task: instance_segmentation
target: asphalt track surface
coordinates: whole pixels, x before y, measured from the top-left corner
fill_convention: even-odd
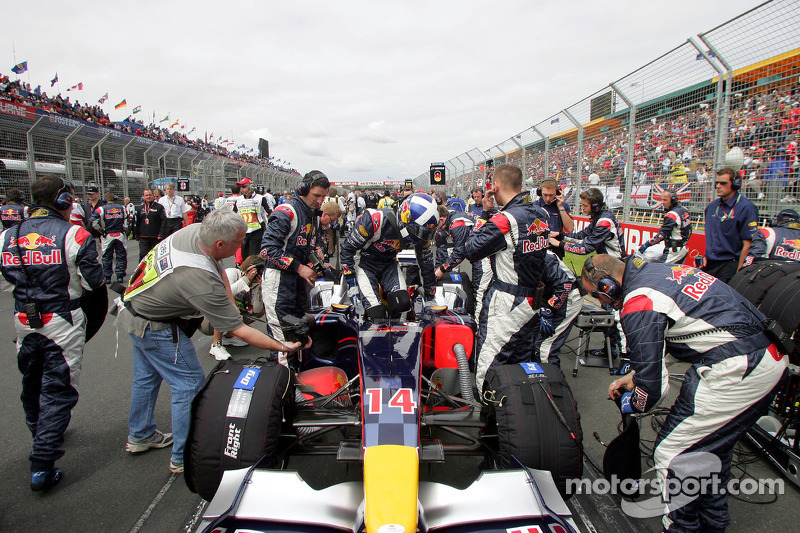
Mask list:
[[[170,449],[154,450],[135,456],[125,452],[132,372],[131,344],[126,334],[117,337],[112,317],[86,346],[79,389],[80,397],[66,435],[66,454],[57,464],[66,473],[62,482],[48,493],[31,493],[28,455],[31,443],[20,402],[21,378],[16,366],[13,325],[13,304],[9,285],[2,279],[0,295],[0,344],[5,371],[0,374],[0,467],[2,482],[0,493],[0,531],[17,532],[176,532],[193,530],[206,503],[187,489],[182,476],[169,473]],[[562,354],[562,361],[582,416],[587,477],[595,473],[591,463],[602,465],[603,446],[592,436],[595,431],[605,443],[615,436],[619,415],[613,403],[604,399],[611,378],[603,368],[581,368],[577,379],[570,374],[574,358],[569,349],[578,347],[575,333]],[[800,489],[786,480],[783,494],[767,505],[730,499],[731,524],[728,533],[751,531],[794,531],[800,522]],[[582,531],[661,531],[659,518],[631,519],[619,511],[617,498],[578,495],[568,502]],[[337,464],[326,458],[306,458],[291,463],[313,486],[318,487],[357,477],[361,474],[358,465]],[[477,473],[477,459],[463,458],[440,465],[422,466],[420,476],[464,487]],[[170,390],[163,385],[156,410],[156,418],[162,431],[170,431]],[[764,458],[746,466],[747,473],[757,478],[782,478]],[[192,338],[206,372],[216,364],[207,354],[211,339],[198,333]],[[129,274],[134,269],[139,245],[133,240],[127,244],[129,255]],[[257,355],[256,348],[228,348],[235,358]],[[649,420],[643,422],[643,439],[653,439]],[[762,502],[772,500],[774,496],[753,495],[746,498]],[[599,347],[603,336],[594,334],[592,347]],[[671,372],[682,372],[681,364],[675,364]],[[678,392],[677,384],[670,394],[671,399]]]

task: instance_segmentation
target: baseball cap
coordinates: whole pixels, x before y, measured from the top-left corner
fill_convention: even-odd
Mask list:
[[[94,185],[89,185],[87,188],[87,192],[90,193],[99,193],[99,189],[98,186]]]
[[[248,186],[253,183],[252,182],[250,179],[245,177],[246,178],[244,178],[236,183],[237,185],[244,186]]]
[[[218,195],[219,197],[223,197],[224,195],[224,193],[223,192],[219,192]]]

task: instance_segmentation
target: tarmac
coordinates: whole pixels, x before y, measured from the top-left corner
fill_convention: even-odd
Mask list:
[[[0,469],[4,482],[0,497],[0,531],[36,533],[45,531],[164,532],[193,531],[207,503],[187,489],[182,475],[169,473],[170,449],[154,450],[135,456],[125,452],[132,373],[132,346],[126,334],[118,335],[110,316],[98,334],[87,344],[79,386],[80,397],[66,435],[65,455],[57,464],[65,473],[64,481],[47,493],[31,493],[28,455],[32,438],[26,427],[20,401],[21,377],[16,367],[13,321],[13,301],[8,282],[0,281],[0,346],[7,346],[0,353],[8,369],[0,375],[0,427]],[[728,532],[793,530],[800,521],[800,490],[747,444],[740,444],[733,475],[763,480],[783,480],[782,493],[743,495],[730,498],[731,523]],[[576,378],[571,374],[578,333],[575,329],[560,357],[581,415],[585,460],[584,476],[590,480],[597,479],[605,448],[600,441],[609,442],[616,434],[620,418],[616,405],[605,398],[612,377],[605,368],[581,367]],[[660,517],[634,518],[620,511],[619,497],[580,493],[567,501],[582,532],[628,531],[661,531]],[[331,458],[301,458],[291,464],[314,486],[324,486],[348,479],[357,479],[361,470],[353,465],[337,464]],[[477,460],[459,458],[452,463],[421,468],[421,476],[459,486],[477,475]],[[167,386],[162,386],[155,415],[161,431],[170,431],[170,394]],[[192,339],[205,371],[211,370],[217,362],[208,355],[211,338],[198,333]],[[642,448],[652,445],[659,417],[648,416],[641,418]],[[262,353],[253,347],[228,347],[235,358],[254,357]],[[129,274],[134,269],[139,245],[134,241],[127,242]],[[675,381],[665,405],[669,407],[680,386]],[[591,348],[601,348],[602,334],[594,333]],[[670,373],[682,374],[686,364],[671,364]],[[643,454],[643,471],[651,467]]]

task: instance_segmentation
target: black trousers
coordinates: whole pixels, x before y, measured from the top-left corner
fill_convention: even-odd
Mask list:
[[[147,253],[155,247],[158,242],[157,237],[141,237],[139,240],[139,262],[147,255]]]
[[[732,277],[736,274],[738,266],[738,259],[734,259],[718,261],[708,260],[707,258],[707,264],[703,271],[719,279],[725,283],[728,283]]]

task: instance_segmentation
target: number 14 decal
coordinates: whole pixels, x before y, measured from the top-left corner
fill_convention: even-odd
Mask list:
[[[412,389],[408,388],[399,388],[393,395],[388,403],[388,407],[396,407],[401,409],[402,414],[413,414],[417,408],[417,404],[413,399]],[[365,389],[366,396],[368,397],[367,408],[369,414],[381,414],[383,405],[383,389],[379,388]]]

